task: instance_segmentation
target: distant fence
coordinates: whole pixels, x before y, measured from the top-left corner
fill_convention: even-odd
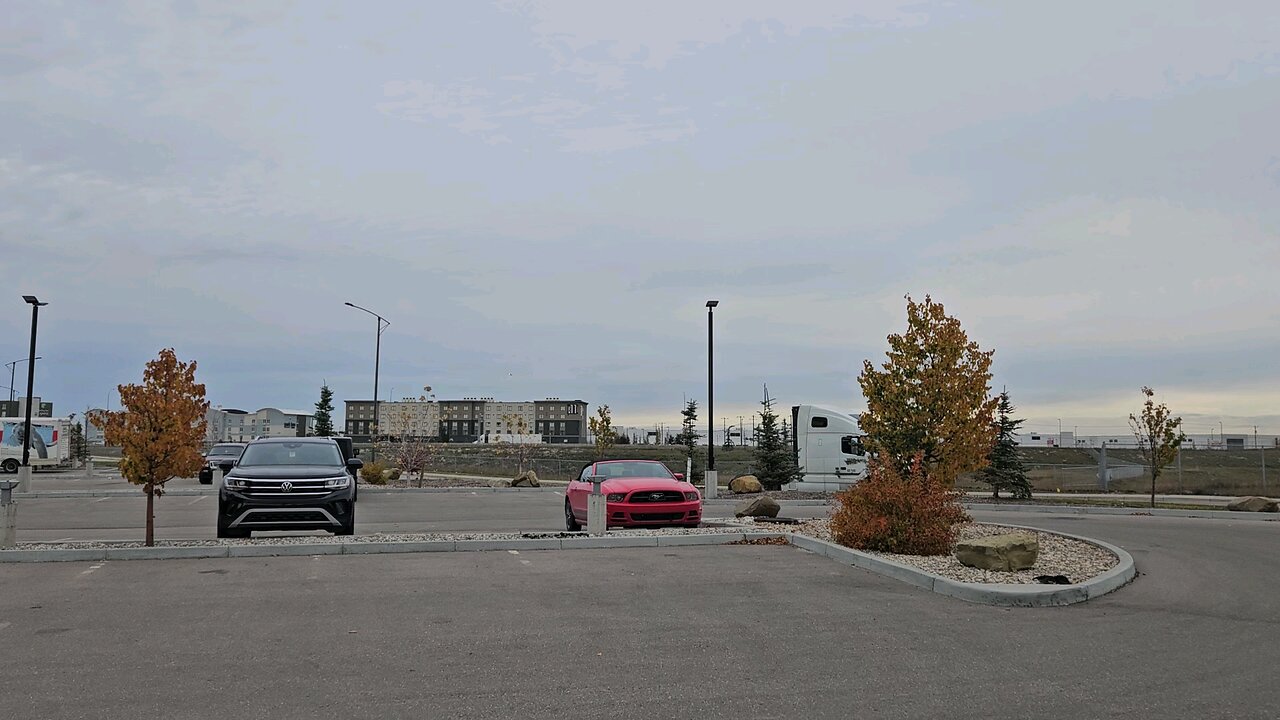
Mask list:
[[[1180,458],[1164,467],[1155,485],[1159,493],[1234,495],[1266,495],[1277,492],[1280,482],[1280,451],[1266,448],[1227,451],[1195,450],[1182,452]],[[1053,463],[1026,463],[1028,477],[1034,490],[1043,492],[1074,491],[1147,492],[1151,489],[1150,466],[1142,463],[1136,451],[1109,451],[1106,465],[1107,475],[1105,483],[1100,476],[1101,460],[1093,464],[1075,462]],[[962,487],[976,489],[988,487],[971,476],[961,482]]]

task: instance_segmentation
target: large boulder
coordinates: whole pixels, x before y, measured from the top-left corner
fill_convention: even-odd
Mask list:
[[[728,487],[732,492],[742,494],[763,492],[763,488],[757,477],[753,475],[742,475],[731,480]]]
[[[1257,496],[1252,496],[1239,499],[1227,505],[1227,509],[1231,511],[1254,512],[1280,512],[1280,502],[1268,498]]]
[[[1032,535],[1017,533],[1011,533],[962,541],[957,544],[954,554],[957,560],[967,566],[987,570],[1012,572],[1032,568],[1038,557],[1038,540]]]
[[[510,486],[515,487],[527,486],[530,487],[540,487],[540,483],[535,471],[530,470],[520,473],[516,478],[511,481]]]
[[[780,506],[776,500],[766,496],[762,496],[742,501],[735,509],[735,517],[777,517],[780,510]]]

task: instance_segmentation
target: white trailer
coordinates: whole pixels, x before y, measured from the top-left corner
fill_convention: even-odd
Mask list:
[[[70,466],[72,462],[70,447],[70,422],[64,418],[33,417],[31,421],[32,427],[32,440],[30,444],[29,463],[35,469],[45,469]],[[16,473],[22,462],[24,418],[0,418],[0,470],[6,473]]]
[[[783,486],[787,490],[821,491],[841,490],[865,477],[867,470],[867,456],[857,419],[851,415],[811,405],[792,406],[793,449],[803,473],[802,479]]]

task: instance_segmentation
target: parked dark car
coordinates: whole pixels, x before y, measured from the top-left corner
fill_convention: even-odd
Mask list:
[[[218,468],[221,463],[229,459],[234,461],[238,459],[245,446],[245,443],[220,443],[214,445],[205,455],[205,463],[201,468],[198,475],[199,484],[212,484],[214,470]]]
[[[247,444],[237,462],[227,461],[220,466],[225,473],[218,500],[217,533],[218,538],[249,537],[254,530],[327,530],[337,535],[354,534],[355,486],[353,475],[363,464],[358,458],[344,459],[340,446],[333,438],[272,438],[256,440]]]

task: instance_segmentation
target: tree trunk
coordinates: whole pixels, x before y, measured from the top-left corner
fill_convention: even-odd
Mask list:
[[[1158,474],[1153,470],[1152,475],[1150,505],[1153,510],[1156,506],[1156,481]]]
[[[150,547],[154,546],[154,485],[149,484],[146,486],[147,494],[146,521],[145,542],[145,546]]]

